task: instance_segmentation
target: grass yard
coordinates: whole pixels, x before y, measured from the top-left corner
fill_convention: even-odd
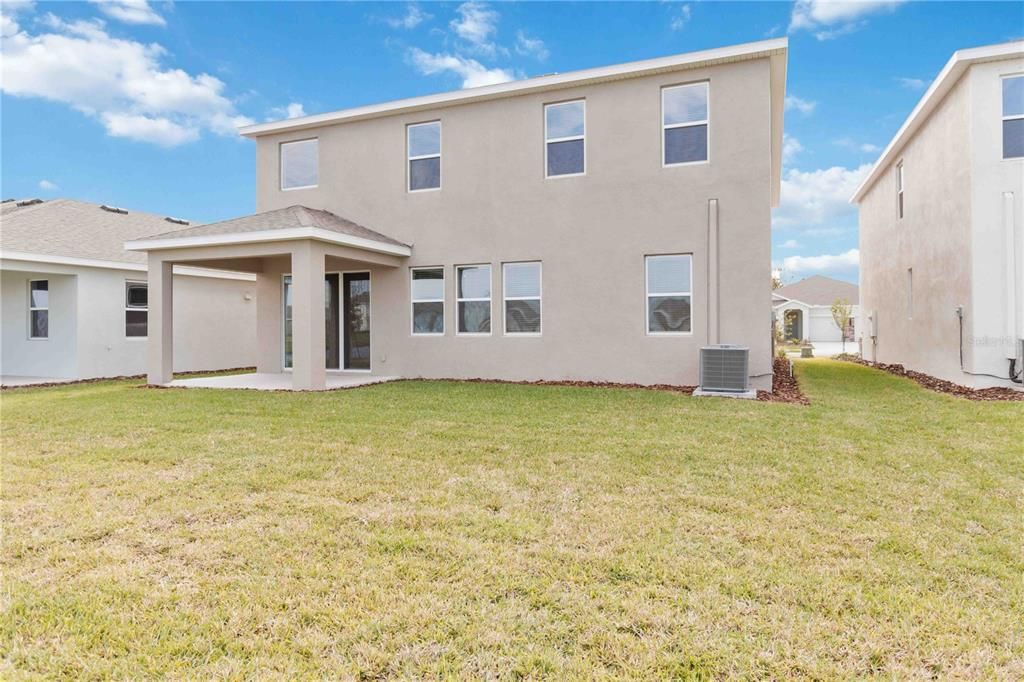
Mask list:
[[[656,391],[407,381],[326,395],[142,389],[123,381],[2,393],[3,603],[0,674],[5,678],[566,678],[695,679],[734,677],[914,677],[1023,678],[1024,666],[1024,403],[982,403],[931,393],[904,379],[852,364],[817,359],[797,364],[811,407],[690,397]]]

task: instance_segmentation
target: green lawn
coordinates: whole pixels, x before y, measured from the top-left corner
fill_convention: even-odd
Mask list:
[[[853,364],[814,359],[797,365],[811,407],[699,398],[655,391],[410,381],[324,394],[138,389],[129,381],[2,393],[3,605],[0,676],[18,678],[546,678],[937,677],[1022,678],[1024,666],[1024,404],[974,402],[928,392],[909,381]]]

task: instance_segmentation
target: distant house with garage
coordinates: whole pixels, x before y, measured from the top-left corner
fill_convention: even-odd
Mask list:
[[[124,241],[157,231],[187,227],[188,221],[68,199],[46,200],[5,201],[0,206],[0,332],[0,371],[4,385],[142,374],[146,366],[149,304],[147,262],[143,255],[123,250]],[[174,276],[179,297],[174,311],[176,336],[183,341],[175,347],[174,366],[176,371],[219,369],[255,365],[255,277],[250,274],[191,267],[177,267]]]
[[[815,275],[781,287],[773,291],[773,305],[776,322],[787,341],[807,341],[811,343],[839,343],[845,340],[852,343],[856,337],[856,321],[859,310],[859,293],[857,285],[821,275]],[[834,321],[831,308],[839,299],[852,305],[851,323],[844,329],[840,329]]]

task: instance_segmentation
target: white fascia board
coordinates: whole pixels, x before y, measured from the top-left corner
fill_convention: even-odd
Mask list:
[[[312,227],[295,228],[184,237],[133,240],[125,242],[125,249],[131,251],[154,251],[183,248],[277,242],[309,239],[386,254],[406,257],[411,255],[411,247],[404,245],[397,245]]]
[[[0,251],[0,260],[5,260],[28,263],[37,263],[42,266],[53,265],[72,267],[85,267],[101,269],[147,273],[148,265],[116,261],[60,256],[22,252]],[[255,275],[250,273],[237,272],[190,266],[174,265],[174,274],[178,275],[250,281],[255,281]]]
[[[870,171],[849,200],[853,204],[858,204],[879,178],[884,170],[893,162],[906,143],[927,119],[971,64],[1024,56],[1024,39],[1000,44],[960,50],[954,53],[882,153]]]
[[[18,261],[36,262],[43,264],[61,265],[146,272],[147,266],[143,264],[97,259],[93,259],[24,252],[15,252],[4,250],[0,252],[0,259]]]
[[[268,134],[312,128],[330,124],[426,109],[583,85],[590,83],[649,75],[657,73],[784,54],[789,47],[786,37],[652,59],[550,75],[510,82],[399,100],[302,117],[240,127],[238,132],[244,137],[257,137]]]

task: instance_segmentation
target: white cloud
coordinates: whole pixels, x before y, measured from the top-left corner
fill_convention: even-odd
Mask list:
[[[782,159],[784,163],[791,161],[794,157],[804,149],[799,140],[794,137],[784,134],[783,139]]]
[[[848,137],[842,137],[834,140],[834,144],[841,147],[866,153],[876,153],[882,150],[880,147],[872,143],[859,143]]]
[[[46,191],[54,191],[58,189],[58,185],[46,179],[42,179],[38,184],[40,189]]]
[[[543,40],[536,38],[531,38],[527,36],[523,30],[518,30],[516,36],[516,44],[515,48],[517,53],[524,56],[532,56],[541,61],[546,60],[550,54]]]
[[[899,84],[905,88],[912,90],[924,90],[929,85],[929,81],[917,78],[905,77],[899,77],[895,79]]]
[[[787,95],[784,101],[786,110],[795,110],[802,114],[807,115],[812,114],[817,105],[817,101],[807,100],[803,99],[794,95]]]
[[[411,48],[408,53],[408,60],[424,75],[434,75],[446,72],[454,73],[463,79],[462,88],[469,88],[500,83],[516,79],[516,74],[509,70],[497,68],[488,68],[474,60],[457,55],[428,53],[418,48]]]
[[[126,23],[138,25],[157,25],[162,26],[166,25],[165,19],[150,6],[147,0],[88,0],[93,4],[97,5],[101,12],[113,19]]]
[[[24,1],[16,0],[2,0],[0,3],[0,35],[5,39],[16,34],[20,30],[19,25],[16,19],[16,15],[23,12],[30,12],[34,9],[35,3],[28,0]]]
[[[416,28],[422,22],[430,19],[433,16],[425,12],[415,3],[408,3],[405,14],[399,17],[393,17],[385,18],[384,21],[393,28],[399,28],[409,30]]]
[[[450,22],[450,27],[458,36],[469,44],[470,50],[489,56],[494,56],[498,50],[498,46],[494,43],[493,38],[496,34],[499,14],[489,7],[486,3],[472,1],[461,4],[456,11],[460,16]]]
[[[779,245],[779,248],[790,249],[800,248],[801,244],[793,239],[789,239]]]
[[[692,14],[690,4],[685,4],[680,7],[678,12],[674,13],[670,23],[670,28],[674,31],[682,30],[689,23]]]
[[[207,73],[192,75],[181,69],[165,67],[162,63],[168,52],[157,43],[146,44],[110,36],[101,20],[66,22],[49,13],[40,22],[46,29],[34,35],[14,24],[14,32],[4,37],[0,65],[0,88],[10,96],[41,98],[63,103],[102,122],[110,135],[171,146],[197,140],[203,130],[225,135],[235,135],[237,126],[253,122],[236,112],[234,103],[223,94],[225,83]]]
[[[275,107],[270,109],[268,121],[303,117],[307,115],[302,104],[297,102],[293,102],[283,107]]]
[[[855,31],[865,24],[864,18],[870,14],[893,10],[905,0],[797,0],[793,8],[789,29],[790,33],[802,30],[812,31],[819,41],[828,40]]]
[[[854,169],[848,169],[840,166],[806,172],[794,169],[788,171],[784,174],[781,184],[781,204],[773,212],[773,227],[793,229],[806,233],[830,234],[843,229],[832,226],[856,216],[856,207],[849,203],[849,199],[871,168],[871,164],[864,164]]]
[[[176,123],[165,117],[152,117],[144,115],[106,112],[101,117],[110,135],[116,137],[122,137],[139,141],[152,143],[167,147],[171,147],[194,141],[200,137],[197,129]]]
[[[783,259],[782,268],[788,274],[808,274],[812,273],[829,274],[850,274],[859,267],[859,250],[854,248],[840,254],[833,255],[827,254],[815,256],[791,256]]]

